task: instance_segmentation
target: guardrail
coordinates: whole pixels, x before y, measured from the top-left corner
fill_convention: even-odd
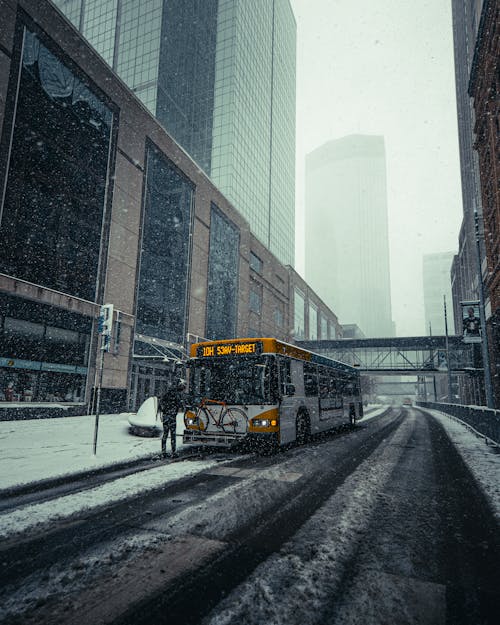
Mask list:
[[[500,444],[500,411],[478,406],[466,406],[455,404],[451,404],[432,402],[426,402],[418,401],[415,405],[441,411],[458,419],[473,429],[479,434],[498,445]]]

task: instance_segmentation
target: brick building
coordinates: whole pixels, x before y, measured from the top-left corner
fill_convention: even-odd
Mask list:
[[[483,6],[474,55],[468,93],[473,99],[475,114],[475,147],[479,158],[480,188],[484,227],[484,238],[487,268],[483,278],[487,300],[487,319],[490,353],[491,372],[496,406],[500,406],[500,6],[497,0],[486,0]]]

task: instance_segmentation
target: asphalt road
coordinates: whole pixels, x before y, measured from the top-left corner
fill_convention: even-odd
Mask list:
[[[0,623],[112,624],[183,623],[266,625],[351,624],[487,625],[498,622],[500,577],[499,529],[484,497],[439,424],[421,409],[397,410],[351,430],[337,432],[272,456],[233,456],[218,467],[134,499],[55,525],[49,533],[27,536],[0,545]]]

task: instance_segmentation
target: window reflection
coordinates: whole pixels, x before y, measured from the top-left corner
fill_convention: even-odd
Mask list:
[[[297,288],[295,288],[294,293],[294,337],[299,340],[306,338],[304,329],[305,323],[305,297],[303,293]]]
[[[236,226],[225,217],[216,206],[212,205],[211,216],[208,278],[206,335],[210,340],[231,338],[236,336],[237,298],[239,263],[239,232]]]
[[[145,206],[136,329],[138,333],[182,344],[184,339],[191,216],[193,193],[192,183],[179,172],[164,155],[151,147],[148,151]]]
[[[111,111],[65,64],[43,45],[37,35],[25,30],[23,54],[11,155],[0,233],[2,251],[0,266],[2,272],[91,301],[95,299],[112,119]]]

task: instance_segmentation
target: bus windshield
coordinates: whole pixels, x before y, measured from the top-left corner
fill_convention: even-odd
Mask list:
[[[275,399],[276,394],[275,385],[275,359],[270,356],[259,356],[257,357],[246,357],[215,360],[195,360],[191,363],[190,374],[190,393],[193,403],[198,404],[204,399],[223,401],[229,404],[255,404],[272,403]]]

